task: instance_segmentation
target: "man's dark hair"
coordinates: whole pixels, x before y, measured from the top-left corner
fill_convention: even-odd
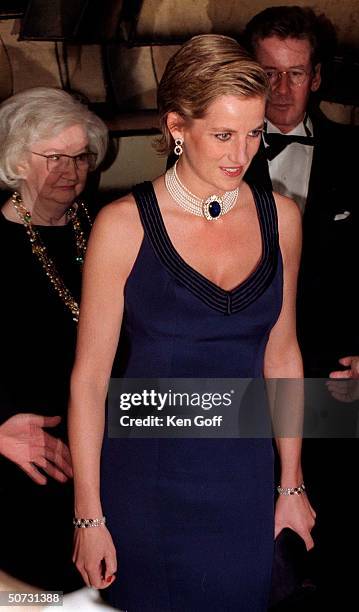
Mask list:
[[[308,7],[292,6],[279,6],[268,8],[257,14],[249,21],[244,30],[242,37],[242,43],[251,53],[255,55],[256,47],[258,41],[275,35],[281,39],[292,38],[308,40],[311,46],[311,60],[313,68],[318,62],[324,62],[331,58],[334,54],[336,45],[336,33],[333,25],[325,15],[316,15],[314,11]]]

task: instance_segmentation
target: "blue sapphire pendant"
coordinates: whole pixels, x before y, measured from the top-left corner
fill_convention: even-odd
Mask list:
[[[223,209],[223,201],[221,197],[216,195],[212,195],[203,202],[203,214],[206,219],[210,221],[218,219],[222,215]]]

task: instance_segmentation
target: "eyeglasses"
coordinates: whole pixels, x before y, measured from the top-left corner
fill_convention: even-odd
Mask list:
[[[45,158],[47,161],[47,170],[51,173],[61,173],[66,171],[69,166],[70,160],[72,160],[76,169],[80,171],[84,171],[86,170],[91,171],[95,169],[96,163],[96,154],[92,152],[84,152],[74,156],[63,154],[56,154],[46,155],[31,151],[32,154]]]
[[[285,71],[280,71],[272,69],[270,70],[265,70],[267,76],[271,85],[272,86],[276,86],[282,78],[283,75],[288,75],[288,80],[290,85],[296,87],[303,85],[308,75],[312,74],[312,72],[305,71],[304,69],[292,69]]]

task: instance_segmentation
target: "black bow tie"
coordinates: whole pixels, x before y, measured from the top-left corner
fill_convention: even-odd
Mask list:
[[[290,135],[280,133],[264,132],[264,139],[266,144],[265,151],[267,158],[270,162],[278,155],[291,143],[298,143],[306,145],[314,146],[314,137],[310,136]]]

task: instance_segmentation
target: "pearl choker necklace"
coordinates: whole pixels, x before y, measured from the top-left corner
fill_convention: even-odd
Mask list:
[[[227,213],[233,208],[237,201],[239,190],[238,186],[234,191],[225,192],[223,196],[214,195],[210,196],[206,199],[202,199],[196,196],[187,189],[180,180],[177,174],[176,168],[178,160],[174,166],[167,171],[165,175],[165,184],[168,191],[172,198],[186,211],[198,216],[202,216],[210,221],[215,220]]]

